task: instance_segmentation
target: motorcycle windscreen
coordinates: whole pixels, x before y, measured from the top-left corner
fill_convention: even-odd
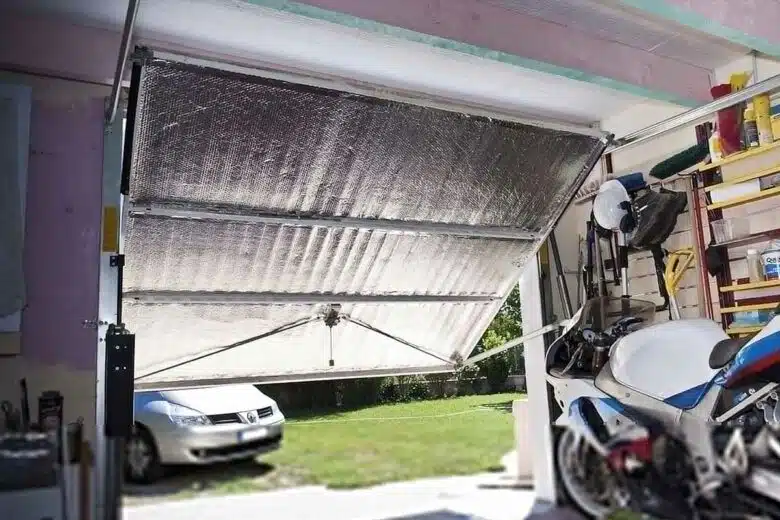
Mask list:
[[[484,117],[149,58],[135,68],[129,113],[125,188],[123,321],[136,336],[136,388],[154,388],[237,382],[293,381],[448,371],[469,354],[515,284],[526,261],[533,256],[606,146],[602,136]],[[331,311],[338,323],[323,319]]]

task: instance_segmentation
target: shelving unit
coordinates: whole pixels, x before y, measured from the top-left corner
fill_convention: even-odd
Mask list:
[[[763,154],[776,148],[780,147],[780,140],[779,140],[772,143],[772,144],[746,150],[742,152],[733,154],[720,161],[706,164],[700,164],[697,170],[701,173],[703,173],[714,170],[723,166],[735,163],[735,162],[742,161],[748,158]]]
[[[760,331],[764,326],[752,326],[750,327],[730,327],[726,329],[726,333],[730,335],[742,336],[754,334]]]
[[[766,280],[768,281],[743,283],[718,286],[721,293],[731,292],[735,292],[751,290],[755,290],[776,287],[780,287],[780,280]]]
[[[722,167],[760,156],[774,150],[780,149],[780,139],[770,145],[748,150],[728,157],[716,163],[699,165],[697,173],[692,180],[696,209],[693,223],[697,228],[701,243],[698,252],[700,267],[706,272],[707,267],[706,262],[703,227],[724,218],[722,210],[737,207],[764,200],[780,195],[780,185],[753,193],[712,203],[710,197],[713,190],[763,178],[780,172],[780,158],[776,159],[772,156],[746,164],[746,169],[756,165],[756,171],[751,171],[723,180]],[[741,312],[772,310],[780,303],[780,291],[771,296],[765,296],[766,290],[780,288],[780,280],[771,280],[756,282],[733,280],[730,263],[735,259],[729,256],[729,249],[767,241],[780,238],[780,225],[778,228],[748,235],[717,244],[723,253],[723,267],[716,277],[717,287],[717,301],[719,305],[722,324],[727,334],[740,337],[755,334],[761,330],[763,326],[753,326],[741,325],[734,321],[734,314]],[[713,304],[708,282],[705,288],[707,305]],[[747,291],[763,291],[761,297]],[[702,210],[706,210],[707,219],[702,221]],[[699,202],[699,195],[706,197],[704,203]],[[707,132],[698,132],[699,140]]]
[[[779,186],[765,190],[762,190],[755,193],[707,205],[708,210],[722,209],[727,208],[734,207],[753,202],[766,199],[774,196],[780,194],[780,186]]]

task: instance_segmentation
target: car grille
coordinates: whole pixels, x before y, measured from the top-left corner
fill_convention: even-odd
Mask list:
[[[259,418],[264,418],[273,415],[273,410],[271,406],[263,408],[257,410],[258,419]]]
[[[212,424],[223,424],[240,423],[241,421],[239,415],[236,413],[230,413],[226,414],[222,414],[210,415],[208,417]]]
[[[241,453],[248,453],[252,451],[277,444],[282,441],[283,435],[280,433],[275,436],[246,443],[214,448],[209,448],[197,450],[191,450],[192,454],[199,458],[219,457],[235,455]]]

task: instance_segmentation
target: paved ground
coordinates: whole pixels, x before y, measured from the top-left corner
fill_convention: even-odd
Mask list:
[[[244,518],[273,518],[277,520],[515,520],[524,519],[530,512],[534,498],[533,491],[508,487],[507,481],[495,474],[464,477],[456,477],[397,483],[349,491],[334,490],[313,486],[243,495],[216,496],[125,507],[122,516],[126,520],[230,520]]]

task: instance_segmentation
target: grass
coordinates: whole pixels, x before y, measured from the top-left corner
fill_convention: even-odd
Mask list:
[[[293,468],[300,474],[306,475],[310,481],[338,488],[360,487],[394,481],[440,476],[470,474],[497,469],[501,456],[511,449],[513,442],[511,401],[518,396],[512,393],[484,396],[470,396],[441,400],[386,405],[288,422],[284,447],[279,451],[264,458],[265,462],[281,467]]]
[[[254,461],[200,468],[177,468],[158,484],[144,487],[125,487],[129,500],[215,494],[242,493],[308,484],[318,484],[336,488],[352,488],[413,479],[471,474],[499,469],[500,458],[512,448],[514,438],[511,403],[520,394],[499,394],[483,396],[468,396],[439,400],[376,406],[352,411],[335,411],[287,420],[284,444],[279,451],[262,457],[262,463]]]

